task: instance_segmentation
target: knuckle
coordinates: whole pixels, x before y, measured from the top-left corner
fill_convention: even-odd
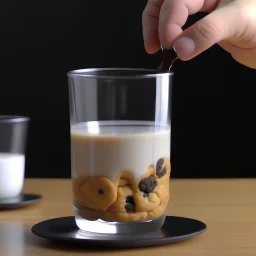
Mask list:
[[[204,21],[196,23],[194,28],[196,33],[197,33],[197,36],[203,40],[211,40],[219,34],[220,27],[219,29],[217,25],[212,22],[208,20],[204,20]]]
[[[142,14],[142,25],[148,25],[146,24],[151,23],[151,20],[157,20],[157,22],[159,18],[160,8],[158,8],[158,7],[154,5],[149,5],[149,3],[143,11]]]
[[[250,41],[253,38],[255,38],[255,34],[256,14],[256,5],[252,6],[251,4],[247,4],[243,6],[239,6],[242,8],[237,8],[236,15],[236,20],[239,20],[240,23],[238,27],[237,25],[235,36],[238,38],[240,38],[245,39]]]
[[[148,0],[148,2],[144,10],[143,9],[142,17],[146,17],[145,18],[153,16],[151,17],[154,17],[159,16],[160,8],[161,10],[162,2],[165,0]]]
[[[152,19],[152,14],[147,10],[149,9],[145,9],[142,14],[142,25],[145,26],[146,26],[150,24]]]
[[[155,6],[160,8],[162,4],[164,1],[165,0],[148,0],[148,4],[147,5]]]

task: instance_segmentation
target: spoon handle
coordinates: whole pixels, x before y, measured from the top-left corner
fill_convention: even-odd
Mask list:
[[[158,71],[162,72],[166,72],[170,71],[173,66],[174,63],[179,59],[176,52],[174,48],[168,49],[164,49],[161,45],[162,55],[163,57],[162,62],[158,68]]]

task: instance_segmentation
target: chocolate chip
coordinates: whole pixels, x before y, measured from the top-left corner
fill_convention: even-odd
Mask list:
[[[144,179],[139,183],[139,187],[140,191],[141,191],[148,194],[149,193],[150,193],[154,190],[157,185],[157,180],[152,176],[149,177]]]
[[[167,172],[165,166],[162,170],[158,171],[156,171],[157,176],[160,178],[164,176]]]
[[[99,189],[98,192],[98,194],[103,195],[104,194],[104,190],[103,189]]]
[[[162,166],[164,163],[164,158],[161,158],[157,161],[156,166],[156,172],[157,172],[161,171],[162,167]]]
[[[149,194],[144,192],[143,197],[148,197],[149,195]]]
[[[135,211],[135,205],[134,198],[132,196],[128,196],[127,195],[126,200],[125,208],[128,213],[131,213]]]
[[[135,208],[133,204],[129,203],[127,203],[126,205],[125,203],[125,208],[128,213],[133,213]]]
[[[145,182],[141,181],[139,184],[139,187],[140,191],[143,191],[141,192],[145,191],[147,186],[146,186]]]
[[[134,200],[132,196],[127,196],[126,199],[126,203],[134,203]]]

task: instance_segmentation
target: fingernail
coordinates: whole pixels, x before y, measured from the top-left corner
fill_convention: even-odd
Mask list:
[[[178,56],[183,59],[189,58],[194,52],[196,48],[196,44],[195,43],[191,38],[187,37],[183,37],[179,39],[174,43],[174,46],[173,46]]]

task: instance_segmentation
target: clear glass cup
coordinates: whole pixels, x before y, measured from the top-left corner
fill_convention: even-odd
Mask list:
[[[27,132],[29,120],[29,117],[6,115],[0,115],[0,199],[13,198],[19,196],[23,188],[24,181],[25,163],[25,156],[27,137]]]
[[[119,234],[137,234],[155,231],[162,227],[165,219],[165,210],[169,200],[169,181],[171,169],[170,162],[171,127],[171,97],[173,73],[158,73],[154,70],[140,69],[87,69],[68,72],[69,86],[71,149],[72,178],[73,190],[73,204],[76,223],[80,230],[98,233]]]

